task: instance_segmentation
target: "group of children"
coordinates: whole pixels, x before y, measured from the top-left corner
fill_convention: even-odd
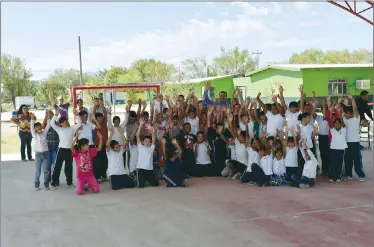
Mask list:
[[[283,88],[279,87],[279,94],[273,96],[271,104],[263,104],[260,92],[255,99],[243,99],[239,89],[234,91],[229,103],[226,92],[221,92],[217,102],[206,97],[211,87],[208,82],[203,98],[199,100],[193,93],[185,97],[181,94],[173,100],[160,94],[151,104],[150,112],[146,111],[147,104],[139,99],[139,107],[137,112],[131,110],[132,102],[128,100],[123,121],[117,116],[112,116],[110,109],[105,107],[103,101],[98,98],[94,99],[94,106],[89,109],[84,108],[82,99],[78,100],[78,108],[74,109],[75,125],[70,126],[67,116],[62,116],[59,105],[55,106],[55,112],[47,111],[43,124],[36,121],[36,117],[31,113],[31,132],[34,139],[36,161],[35,187],[39,190],[39,179],[42,168],[44,172],[44,184],[46,189],[55,189],[60,183],[59,178],[63,162],[68,187],[73,186],[73,158],[76,166],[76,193],[80,195],[89,189],[93,192],[99,192],[99,184],[109,179],[110,185],[113,190],[124,188],[143,187],[148,183],[152,186],[159,186],[159,180],[164,179],[167,187],[185,187],[187,177],[221,176],[239,180],[243,183],[261,186],[275,186],[288,185],[304,188],[313,186],[319,167],[316,151],[316,140],[318,140],[322,166],[322,175],[328,177],[330,182],[338,182],[352,179],[353,163],[360,182],[365,180],[360,148],[360,119],[354,98],[350,95],[346,98],[339,98],[338,102],[332,104],[329,98],[323,102],[318,102],[313,91],[311,99],[306,102],[306,94],[300,85],[300,101],[286,104],[283,95]],[[55,143],[58,137],[58,150],[52,171],[48,169],[48,154],[51,143]],[[317,106],[322,109],[322,116],[316,113]]]

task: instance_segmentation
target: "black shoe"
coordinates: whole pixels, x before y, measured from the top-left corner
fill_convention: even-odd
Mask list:
[[[363,150],[365,147],[361,145],[360,146],[360,150]]]
[[[23,162],[27,162],[27,160],[26,159],[22,159]]]
[[[34,161],[34,159],[33,158],[29,158],[29,161]]]

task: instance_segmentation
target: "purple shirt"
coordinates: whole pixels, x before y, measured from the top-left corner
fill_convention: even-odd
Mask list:
[[[65,118],[69,119],[68,116],[68,111],[70,104],[71,103],[64,103],[66,104],[59,105],[55,104],[54,106],[56,110],[57,106],[60,110],[60,116],[63,117],[67,117]]]

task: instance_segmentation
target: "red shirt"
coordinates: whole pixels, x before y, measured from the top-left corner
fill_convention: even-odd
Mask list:
[[[97,149],[95,148],[89,148],[88,152],[82,153],[78,151],[74,151],[73,150],[72,155],[75,160],[76,166],[76,173],[78,178],[84,178],[88,177],[93,176],[92,163],[92,158],[96,156],[97,154]]]
[[[105,145],[108,139],[108,133],[107,118],[105,115],[103,121],[100,125],[101,127],[101,129],[96,128],[95,131],[95,145],[98,146],[99,144],[100,139],[99,138],[97,135],[98,132],[100,132],[102,136],[102,144]]]

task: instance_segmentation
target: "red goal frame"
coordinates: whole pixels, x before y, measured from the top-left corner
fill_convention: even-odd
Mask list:
[[[102,86],[81,86],[73,87],[72,89],[72,93],[74,105],[74,108],[78,107],[77,106],[77,90],[104,90],[123,89],[127,89],[125,88],[132,89],[155,89],[157,94],[161,93],[161,87],[164,83],[150,83],[152,84],[144,83],[127,83],[125,84],[108,85]]]

